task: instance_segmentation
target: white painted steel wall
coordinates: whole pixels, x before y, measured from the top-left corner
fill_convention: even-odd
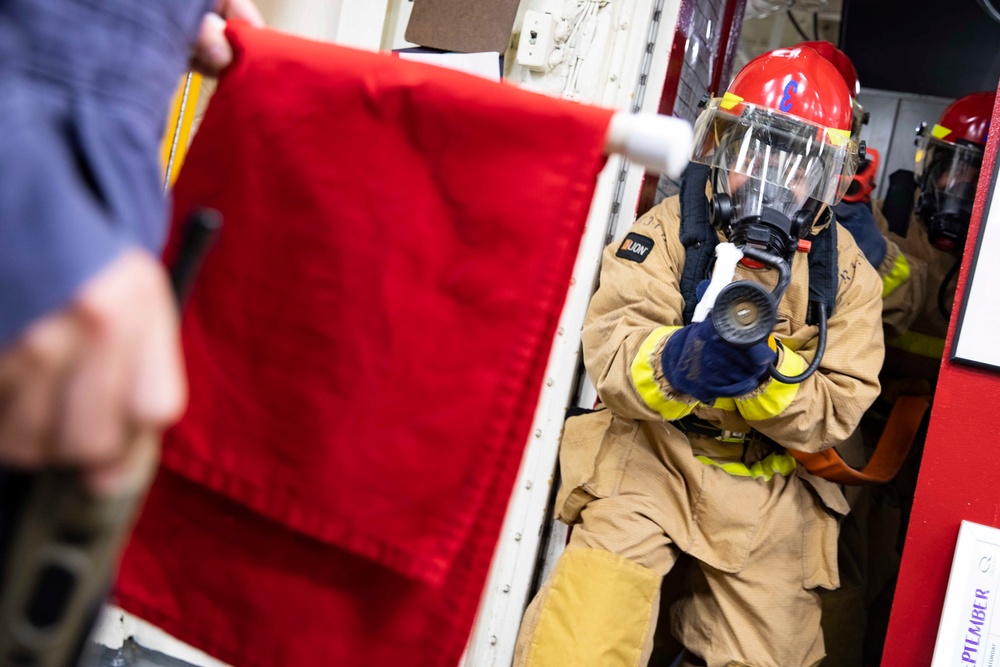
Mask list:
[[[335,42],[342,45],[376,51],[380,48],[389,0],[255,0],[263,15],[268,26],[315,40]]]
[[[112,649],[120,649],[127,639],[131,638],[144,648],[158,652],[198,667],[227,667],[225,664],[198,650],[178,640],[157,627],[112,605],[108,605],[103,610],[93,640],[102,645]]]
[[[506,667],[510,665],[523,610],[529,601],[538,566],[546,575],[563,548],[566,532],[560,523],[552,526],[550,502],[555,476],[559,439],[566,409],[573,404],[592,405],[595,394],[580,375],[581,328],[599,268],[601,253],[610,239],[621,235],[632,224],[642,181],[642,171],[614,157],[600,174],[568,295],[546,371],[544,385],[516,483],[510,501],[473,632],[462,663],[463,667]],[[577,6],[576,0],[530,0],[521,4],[512,47],[506,55],[507,78],[525,87],[558,96],[570,91],[571,98],[617,108],[655,113],[663,85],[679,6],[679,0],[615,0],[600,10],[594,20],[593,33],[586,47],[576,90],[566,91],[568,69],[564,65],[543,74],[521,68],[513,62],[521,20],[525,9],[560,14]],[[547,527],[554,528],[547,544],[541,541]],[[581,381],[585,386],[578,400],[575,396]]]

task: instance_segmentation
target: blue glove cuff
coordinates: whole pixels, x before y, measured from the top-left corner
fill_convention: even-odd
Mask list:
[[[664,375],[672,387],[680,393],[692,396],[707,405],[720,397],[733,397],[745,395],[756,389],[766,376],[769,364],[776,360],[776,353],[764,342],[745,348],[736,347],[720,338],[709,321],[686,326],[673,334],[664,347],[661,359]]]

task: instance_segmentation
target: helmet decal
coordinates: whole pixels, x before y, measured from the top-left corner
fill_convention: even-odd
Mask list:
[[[783,90],[784,94],[779,105],[779,109],[784,112],[788,112],[792,110],[793,104],[791,97],[791,94],[798,91],[798,82],[794,80],[790,80]]]
[[[835,128],[824,128],[828,138],[833,146],[846,146],[851,139],[851,133],[848,131]]]
[[[743,103],[769,108],[778,113],[793,115],[802,120],[822,126],[850,130],[852,126],[852,99],[848,88],[836,67],[811,48],[777,49],[758,56],[736,74],[726,92],[733,96],[723,100],[728,103],[735,98],[742,98]],[[738,112],[742,105],[734,105],[731,110]]]
[[[931,131],[931,135],[935,138],[939,139],[943,139],[953,132],[951,130],[935,123]]]
[[[727,91],[724,94],[719,105],[725,110],[730,111],[745,100],[739,96]]]

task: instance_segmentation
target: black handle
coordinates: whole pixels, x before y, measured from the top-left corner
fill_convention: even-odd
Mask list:
[[[170,270],[170,282],[178,305],[183,306],[189,294],[191,287],[208,251],[215,241],[222,224],[222,215],[214,209],[198,209],[188,218],[183,230],[176,259]]]

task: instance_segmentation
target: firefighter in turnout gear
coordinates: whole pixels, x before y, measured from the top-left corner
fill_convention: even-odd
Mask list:
[[[964,96],[947,107],[935,125],[920,127],[915,172],[900,170],[891,175],[885,199],[874,203],[875,218],[890,244],[897,245],[910,270],[910,278],[896,293],[887,297],[884,313],[885,361],[880,377],[882,394],[861,422],[866,445],[879,438],[902,399],[933,396],[944,347],[956,284],[995,100],[995,92],[981,92]],[[889,498],[872,502],[868,523],[883,528],[869,531],[867,583],[867,632],[862,663],[855,660],[835,663],[839,665],[876,664],[880,659],[902,548],[913,502],[927,424],[928,410],[916,432],[911,451],[896,478],[880,492]],[[844,611],[844,618],[858,617],[859,608]]]
[[[903,169],[892,174],[885,199],[873,203],[874,218],[890,249],[897,249],[896,269],[885,273],[886,261],[878,270],[883,279],[883,326],[886,343],[886,360],[880,376],[881,395],[863,419],[859,431],[836,449],[856,468],[863,467],[904,402],[923,401],[923,410],[910,412],[908,432],[901,468],[888,485],[846,487],[851,513],[841,525],[840,548],[841,589],[823,594],[823,622],[826,641],[835,648],[827,662],[832,667],[857,667],[880,662],[920,462],[929,404],[941,361],[962,248],[970,216],[996,93],[969,94],[950,105],[933,128],[919,127],[916,173]]]
[[[992,92],[980,92],[964,96],[947,107],[936,124],[919,128],[915,172],[900,170],[890,176],[890,185],[885,199],[874,204],[877,221],[889,240],[898,246],[911,265],[918,267],[924,282],[923,288],[911,295],[905,320],[898,322],[885,320],[886,360],[881,374],[882,398],[874,408],[882,409],[900,395],[933,393],[943,353],[962,253],[965,243],[996,95]],[[915,478],[919,456],[913,456],[911,477]],[[904,526],[908,504],[904,502]]]
[[[893,174],[886,198],[876,206],[889,238],[899,246],[905,255],[926,264],[927,283],[924,296],[910,325],[892,337],[887,329],[887,358],[885,376],[890,379],[915,377],[911,364],[919,364],[918,377],[932,384],[936,381],[955,290],[958,270],[969,224],[995,99],[995,92],[979,92],[962,97],[947,107],[936,124],[931,127],[922,126],[919,130],[915,172],[900,171]]]
[[[662,579],[685,553],[693,559],[684,593],[664,620],[686,649],[685,665],[787,667],[819,664],[824,654],[817,589],[838,587],[837,550],[838,520],[848,509],[839,485],[808,474],[789,451],[822,451],[848,438],[879,391],[877,375],[882,363],[881,281],[850,236],[834,222],[830,209],[844,193],[857,165],[857,145],[851,138],[851,95],[837,70],[811,48],[774,50],[752,61],[738,74],[723,97],[710,100],[698,118],[693,160],[710,175],[655,207],[604,253],[600,286],[591,303],[583,333],[585,365],[598,390],[602,409],[567,420],[560,455],[563,485],[555,504],[559,519],[573,526],[568,548],[525,613],[515,656],[515,665],[646,665],[651,651]],[[735,268],[734,282],[760,285],[778,307],[770,337],[741,345],[722,338],[712,317],[698,321],[691,282],[704,283],[704,241],[691,242],[701,233],[710,247],[741,247],[745,256]],[[791,249],[782,258],[760,247]],[[706,192],[712,192],[711,217]]]

